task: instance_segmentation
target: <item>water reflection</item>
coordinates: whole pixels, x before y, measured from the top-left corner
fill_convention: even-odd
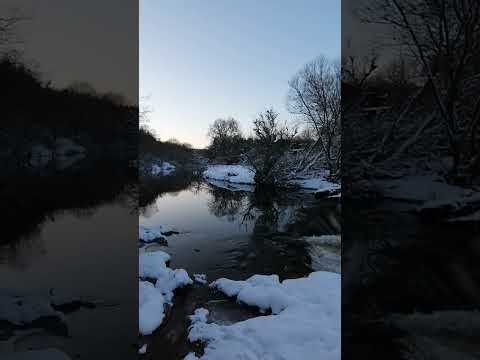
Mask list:
[[[181,190],[170,192],[163,190],[155,201],[141,209],[141,223],[147,226],[166,225],[174,227],[182,233],[168,238],[168,250],[172,255],[172,266],[183,267],[192,272],[203,272],[215,277],[245,278],[255,273],[275,273],[283,277],[294,277],[303,276],[312,271],[309,247],[314,246],[303,240],[304,235],[340,234],[340,215],[339,202],[333,199],[318,200],[309,192],[268,189],[245,191],[243,187],[230,189],[226,184],[213,184],[197,180],[191,182]]]
[[[143,196],[150,199],[140,210],[140,224],[149,227],[164,225],[173,227],[179,234],[168,236],[168,245],[150,244],[145,247],[146,251],[160,249],[171,254],[171,268],[185,268],[189,274],[205,274],[209,282],[222,277],[238,280],[243,280],[255,274],[278,274],[281,279],[302,277],[312,271],[311,246],[304,236],[340,234],[340,203],[334,199],[317,200],[311,192],[272,190],[254,191],[254,187],[217,182],[210,183],[200,179],[187,180],[183,177],[175,187],[171,178],[163,188],[161,179]],[[257,311],[227,300],[221,295],[204,286],[195,283],[192,288],[174,298],[175,305],[162,326],[149,340],[149,353],[145,356],[177,359],[181,359],[193,349],[187,339],[188,317],[197,307],[208,307],[213,318],[220,323],[232,323],[250,318],[258,315]],[[339,269],[339,246],[332,251],[337,253],[336,258],[318,256],[323,270],[334,271]]]
[[[0,204],[5,232],[0,245],[0,292],[1,302],[17,297],[20,305],[15,310],[21,313],[33,297],[41,302],[43,310],[54,309],[63,313],[65,317],[41,315],[40,319],[25,322],[20,328],[8,319],[0,319],[1,341],[10,344],[17,350],[32,348],[59,347],[73,358],[102,359],[112,355],[120,359],[135,356],[135,348],[130,345],[136,341],[138,312],[137,299],[137,280],[135,276],[137,270],[136,237],[138,218],[138,189],[135,176],[125,168],[119,168],[112,164],[87,171],[59,173],[55,175],[2,179],[0,191],[4,201]],[[29,330],[22,335],[18,330]],[[59,327],[64,330],[53,331]]]

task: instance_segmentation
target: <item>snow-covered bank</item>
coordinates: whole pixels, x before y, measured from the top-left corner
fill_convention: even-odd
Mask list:
[[[172,233],[176,233],[172,228],[160,225],[155,228],[150,228],[140,225],[139,228],[139,240],[145,243],[166,241],[167,236]]]
[[[480,208],[480,194],[478,189],[464,187],[448,184],[441,176],[423,175],[405,177],[400,179],[375,181],[374,185],[378,192],[384,197],[399,200],[410,201],[416,203],[415,208],[421,215],[437,217],[448,219],[455,221],[475,221],[477,216],[475,214]]]
[[[169,175],[175,171],[176,169],[175,165],[172,164],[168,162],[161,162],[158,164],[153,164],[151,168],[151,175],[156,176],[165,176]]]
[[[52,161],[55,160],[57,168],[64,169],[72,165],[76,162],[84,158],[87,154],[87,149],[68,138],[59,138],[55,140],[54,145],[49,147],[41,143],[37,143],[31,146],[29,164],[34,167],[43,167],[47,165]]]
[[[420,202],[427,206],[441,203],[455,201],[472,195],[473,190],[447,184],[443,178],[438,176],[423,176],[419,175],[405,177],[393,180],[378,180],[373,183],[380,191],[383,196],[394,199]]]
[[[156,251],[154,252],[141,252],[139,256],[139,329],[141,335],[149,335],[160,326],[164,318],[166,305],[172,305],[173,291],[178,288],[192,284],[193,282],[184,269],[173,270],[167,267],[166,263],[170,260],[170,255],[162,251]],[[155,285],[145,279],[151,279],[155,281]]]
[[[277,275],[255,275],[244,281],[236,281],[221,279],[214,281],[211,286],[223,292],[228,296],[235,297],[239,302],[258,307],[262,311],[271,310],[272,315],[256,317],[230,325],[219,325],[207,322],[208,311],[198,308],[191,318],[192,323],[189,334],[189,341],[194,342],[199,341],[206,344],[203,355],[198,358],[193,354],[189,354],[185,359],[224,360],[243,358],[253,360],[257,359],[312,360],[316,359],[333,360],[340,359],[341,314],[340,309],[340,275],[328,272],[314,272],[305,278],[285,280],[281,283]]]
[[[218,182],[226,182],[232,184],[239,184],[244,186],[249,185],[255,185],[254,176],[255,178],[255,170],[243,165],[209,165],[207,169],[203,173],[204,177],[214,185],[221,187],[223,186]],[[326,180],[328,173],[325,171],[303,176],[299,176],[289,181],[288,184],[293,186],[297,186],[304,189],[314,190],[319,193],[328,192],[334,193],[340,191],[340,185]],[[227,188],[234,190],[236,190],[236,187],[228,185]],[[237,190],[244,190],[248,191],[253,188],[241,188]]]
[[[255,184],[254,178],[255,174],[254,170],[246,166],[240,165],[209,165],[207,169],[203,173],[204,176],[209,179],[234,183],[243,184]]]

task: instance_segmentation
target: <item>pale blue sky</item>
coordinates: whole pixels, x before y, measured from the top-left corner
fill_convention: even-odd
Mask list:
[[[283,119],[292,119],[285,107],[288,81],[307,62],[322,54],[331,58],[340,58],[340,0],[144,0],[140,0],[140,97],[148,97],[148,103],[152,109],[149,124],[163,141],[173,137],[183,142],[188,142],[197,148],[208,144],[206,134],[209,126],[216,118],[232,116],[239,120],[245,133],[249,133],[252,121],[258,113],[270,107],[276,109]]]

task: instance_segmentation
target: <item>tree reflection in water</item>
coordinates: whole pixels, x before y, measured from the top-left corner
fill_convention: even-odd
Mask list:
[[[311,259],[308,254],[308,243],[303,240],[303,236],[310,235],[335,234],[340,233],[338,202],[332,201],[322,201],[314,199],[311,193],[289,191],[270,188],[264,188],[249,192],[245,191],[233,191],[208,184],[208,190],[211,196],[208,205],[209,210],[214,216],[224,218],[228,221],[244,224],[252,224],[250,239],[246,248],[238,252],[235,262],[248,273],[274,273],[283,278],[303,276],[310,272]]]

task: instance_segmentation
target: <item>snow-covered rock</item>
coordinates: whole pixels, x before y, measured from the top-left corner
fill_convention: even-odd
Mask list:
[[[221,360],[238,359],[261,360],[259,359],[310,360],[322,359],[327,360],[340,360],[341,313],[340,294],[340,275],[326,272],[314,272],[305,278],[285,280],[281,283],[276,275],[255,275],[245,281],[234,281],[221,278],[210,285],[230,296],[235,296],[238,301],[264,310],[268,309],[272,310],[272,315],[256,317],[229,325],[219,325],[207,322],[207,311],[199,308],[191,318],[192,323],[188,337],[191,342],[199,341],[206,344],[203,355],[198,359],[192,352],[184,359]]]
[[[145,226],[139,225],[139,240],[142,242],[148,243],[152,242],[161,241],[165,241],[166,239],[166,233],[172,232],[172,229],[164,226],[160,225],[155,228],[150,228]]]
[[[197,283],[198,282],[202,284],[206,284],[207,282],[207,276],[204,274],[193,274],[194,279]]]

